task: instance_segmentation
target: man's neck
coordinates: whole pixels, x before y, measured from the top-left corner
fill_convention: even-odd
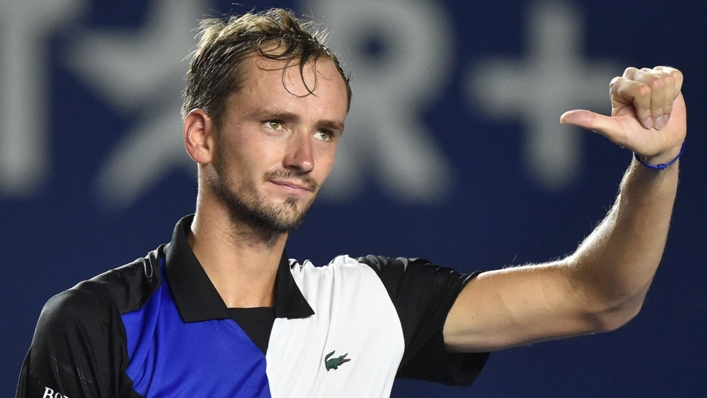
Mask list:
[[[212,207],[208,210],[198,207],[188,238],[191,248],[213,284],[226,304],[230,308],[269,307],[274,305],[274,287],[278,268],[287,238],[287,234],[271,234],[253,230],[244,225],[233,225],[228,216],[221,209]]]

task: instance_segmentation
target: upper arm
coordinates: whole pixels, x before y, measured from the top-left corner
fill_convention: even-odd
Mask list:
[[[535,342],[602,331],[607,329],[604,318],[596,315],[607,311],[593,303],[574,277],[572,268],[564,261],[547,264],[510,268],[483,273],[469,283],[460,294],[449,312],[444,328],[445,343],[450,351],[467,352],[492,351]]]
[[[30,348],[23,363],[16,397],[43,396],[48,391],[65,396],[108,397],[125,396],[126,389],[120,384],[128,381],[122,379],[122,369],[126,364],[126,353],[121,342],[122,325],[115,309],[107,300],[91,292],[72,289],[51,298],[44,307],[40,316]]]

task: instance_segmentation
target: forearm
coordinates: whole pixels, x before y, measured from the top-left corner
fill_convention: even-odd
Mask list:
[[[678,182],[678,162],[663,170],[655,170],[644,167],[634,160],[623,179],[617,200],[605,219],[568,260],[571,281],[591,312],[604,316],[606,322],[616,327],[630,319],[640,308],[663,254]]]
[[[445,326],[445,340],[450,350],[470,352],[501,349],[534,342],[616,329],[632,318],[640,308],[662,256],[668,230],[677,185],[678,169],[677,163],[662,171],[649,169],[634,161],[624,177],[616,203],[603,221],[572,255],[559,261],[531,266],[508,268],[481,274],[464,289],[448,316]]]

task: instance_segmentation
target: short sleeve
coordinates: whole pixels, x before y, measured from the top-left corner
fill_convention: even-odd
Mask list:
[[[481,371],[488,357],[489,353],[448,353],[444,346],[443,329],[446,318],[457,297],[467,283],[477,275],[461,273],[451,269],[435,265],[424,259],[390,258],[370,255],[357,260],[368,265],[379,275],[390,296],[399,316],[405,341],[405,350],[397,377],[419,379],[453,385],[467,385],[472,383]]]
[[[80,397],[140,397],[132,389],[132,383],[123,372],[127,364],[127,353],[124,347],[125,334],[120,317],[114,305],[108,300],[95,293],[74,288],[61,293],[51,298],[44,307],[40,315],[30,348],[23,363],[17,389],[16,398],[51,396]]]

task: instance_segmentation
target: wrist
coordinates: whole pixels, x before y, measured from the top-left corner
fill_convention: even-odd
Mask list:
[[[634,152],[635,159],[645,167],[653,169],[657,169],[661,170],[665,169],[677,161],[683,153],[685,148],[685,142],[683,142],[682,145],[664,153],[658,155],[647,157],[649,156],[641,156]]]

